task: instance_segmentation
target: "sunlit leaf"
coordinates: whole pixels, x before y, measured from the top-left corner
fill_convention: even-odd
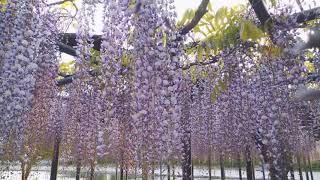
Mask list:
[[[197,74],[197,70],[195,66],[194,66],[190,68],[191,79],[193,83],[196,83],[197,81],[197,77],[198,79]]]
[[[75,9],[74,2],[75,4],[76,0],[71,1],[73,2],[69,1],[67,1],[62,4],[61,3],[61,7],[66,9],[70,8],[71,9]]]
[[[6,5],[7,4],[7,0],[0,0],[0,5]]]
[[[210,1],[208,4],[208,9],[209,11],[213,11],[212,4]]]
[[[129,55],[126,55],[122,56],[122,65],[126,67],[128,67],[130,64],[130,59]]]
[[[316,72],[316,69],[313,63],[309,61],[305,61],[304,64],[307,69],[309,73],[313,73]]]
[[[195,13],[194,10],[190,9],[188,9],[184,14],[182,18],[177,24],[178,27],[180,27],[186,24],[191,21],[194,16]]]
[[[252,22],[248,20],[243,20],[241,24],[240,33],[240,38],[244,41],[252,41],[256,42],[261,38],[266,36],[264,32],[260,29]]]
[[[2,9],[0,9],[3,13],[5,11],[5,7],[7,3],[7,0],[0,0],[0,8]]]

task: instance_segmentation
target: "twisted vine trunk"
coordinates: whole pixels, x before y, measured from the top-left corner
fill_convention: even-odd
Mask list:
[[[252,159],[251,163],[252,169],[252,174],[253,178],[252,176],[253,180],[255,180],[255,172],[254,163]]]
[[[142,166],[142,180],[148,180],[148,167],[147,163],[144,162]]]
[[[238,160],[237,158],[238,163],[239,175],[239,180],[242,180],[242,175],[241,162],[241,156],[239,152],[238,156]]]
[[[154,165],[152,165],[152,170],[151,168],[152,173],[151,171],[152,176],[152,180],[155,180],[155,172]],[[160,165],[160,180],[162,175],[161,171],[162,171],[161,166]]]
[[[51,167],[51,171],[50,180],[55,180],[57,179],[58,165],[59,157],[59,153],[61,138],[57,134],[54,144],[54,148],[52,162]]]
[[[280,154],[278,154],[279,158],[275,160],[274,159],[272,163],[270,163],[270,169],[269,169],[271,180],[288,180],[288,174],[290,170],[290,159],[291,157],[287,154],[289,153],[282,150]]]
[[[27,180],[31,172],[32,167],[36,162],[36,157],[31,156],[29,161],[25,161],[24,159],[20,158],[19,159],[19,160],[21,164],[21,179],[23,180]]]
[[[291,160],[289,169],[290,173],[290,178],[291,180],[295,180],[294,170],[293,163],[293,156],[291,156]]]
[[[25,177],[25,165],[24,161],[21,161],[21,171],[22,173],[21,178],[22,180],[26,180]]]
[[[265,165],[262,159],[262,165],[261,166],[262,170],[263,180],[266,180],[265,171]]]
[[[170,164],[168,162],[167,167],[167,176],[168,174],[167,178],[168,176],[168,180],[170,180]]]
[[[287,169],[280,168],[283,170],[278,169],[273,165],[272,164],[269,170],[271,180],[288,180],[288,175],[287,177],[289,170]]]
[[[282,141],[281,143],[280,141],[281,146],[277,147],[279,149],[275,149],[277,150],[276,157],[272,156],[271,157],[269,152],[272,150],[272,147],[266,146],[266,145],[262,143],[261,137],[256,137],[256,144],[258,148],[259,149],[264,161],[265,162],[269,164],[269,175],[271,180],[288,180],[288,174],[290,170],[290,167],[292,163],[292,155],[286,148],[287,143]]]
[[[94,180],[94,178],[95,166],[94,161],[91,161],[90,166],[90,180]]]
[[[162,171],[162,162],[160,162],[160,180],[162,180],[162,174],[163,176]],[[153,163],[153,170],[154,172],[154,167],[155,165]],[[154,173],[153,171],[153,175],[154,177]]]
[[[194,165],[192,159],[191,162],[191,179],[194,180]]]
[[[129,179],[128,178],[128,171],[126,169],[125,174],[125,180]]]
[[[221,180],[225,180],[225,175],[224,162],[224,158],[222,154],[220,156],[220,164],[221,176]]]
[[[298,168],[300,180],[303,180],[303,175],[301,167],[301,160],[300,155],[297,155],[297,158]]]
[[[308,167],[307,169],[306,159],[304,155],[303,157],[303,161],[304,169],[306,176],[306,180],[309,180]]]
[[[121,163],[120,168],[120,180],[123,180],[124,176],[124,174],[123,163]]]
[[[135,167],[134,175],[134,179],[136,180],[137,178],[137,167]]]
[[[172,176],[173,180],[175,180],[175,168],[173,163],[172,168]]]
[[[314,180],[313,176],[312,167],[310,159],[310,156],[308,156],[308,165],[309,167],[311,180]]]
[[[212,171],[211,162],[211,151],[210,149],[208,156],[208,168],[209,176],[209,180],[213,179],[212,178],[211,169]]]
[[[116,169],[115,176],[116,180],[118,179],[118,164],[116,164]]]
[[[253,172],[252,165],[251,152],[249,147],[247,147],[246,150],[245,154],[246,164],[247,180],[253,180]]]
[[[77,160],[76,169],[76,180],[80,180],[81,166],[81,160],[79,159]]]

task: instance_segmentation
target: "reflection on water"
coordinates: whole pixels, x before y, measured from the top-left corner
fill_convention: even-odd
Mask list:
[[[95,178],[97,180],[116,180],[116,173],[119,180],[119,170],[116,171],[116,167],[99,167],[96,169]],[[50,167],[46,166],[40,166],[34,168],[29,177],[28,180],[46,180],[50,179]],[[21,174],[19,166],[13,166],[8,169],[0,174],[0,179],[5,180],[17,180],[21,179]],[[75,180],[75,167],[67,167],[59,169],[60,174],[58,176],[58,180]],[[208,179],[208,170],[204,167],[198,167],[194,169],[194,173],[195,179],[203,180]],[[239,173],[237,169],[229,169],[227,168],[225,172],[227,180],[232,180],[239,179]],[[220,168],[213,168],[212,173],[213,179],[220,179]],[[182,180],[181,175],[181,168],[175,168],[175,180]],[[83,180],[88,178],[85,177],[89,177],[89,169],[83,168],[81,175]],[[255,169],[255,174],[256,180],[263,180],[262,173],[259,169]],[[136,179],[137,180],[143,179],[139,176],[134,176],[134,172],[129,172],[127,178],[132,180]],[[160,180],[160,170],[156,168],[154,178],[156,180]],[[167,174],[167,170],[163,169],[163,171],[161,174],[163,180],[168,180]],[[314,179],[320,179],[320,172],[313,172]],[[244,178],[246,177],[246,173],[243,169],[242,173],[242,177]],[[295,172],[295,177],[297,178],[299,177],[298,172]],[[172,170],[170,179],[173,179]],[[142,171],[138,171],[138,175],[139,173]],[[266,171],[266,176],[268,173]]]

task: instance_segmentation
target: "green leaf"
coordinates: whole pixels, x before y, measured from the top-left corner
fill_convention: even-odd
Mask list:
[[[208,4],[208,9],[209,11],[213,11],[212,5],[210,1]]]
[[[66,8],[71,8],[71,9],[75,8],[72,2],[68,1],[67,1],[61,4],[62,9],[63,8],[68,9]]]
[[[277,2],[276,0],[269,0],[269,2],[270,2],[272,7],[275,7]],[[266,0],[263,1],[266,2]]]
[[[211,98],[211,102],[214,103],[216,102],[217,98],[217,94],[213,92],[212,91],[210,98]]]
[[[311,51],[307,51],[305,52],[305,56],[307,59],[311,59],[315,57],[315,53]]]
[[[7,0],[0,0],[0,9],[1,7],[0,11],[5,12],[6,8],[5,7],[7,3]]]
[[[197,70],[195,66],[194,66],[190,68],[191,79],[193,83],[196,83],[197,81],[197,77],[198,79],[197,74]]]
[[[136,0],[130,0],[129,5],[129,9],[134,9],[136,5]]]
[[[201,31],[199,26],[196,26],[192,29],[194,33],[199,33]]]
[[[100,51],[96,50],[92,48],[91,47],[90,52],[91,56],[95,57],[99,57],[100,55]]]
[[[223,22],[223,21],[226,17],[228,13],[228,9],[227,7],[223,7],[221,8],[216,12],[214,22],[215,20],[215,26],[220,26]]]
[[[198,46],[197,51],[197,61],[201,61],[199,62],[203,61],[203,48],[200,47],[202,46]]]
[[[305,61],[304,64],[307,69],[309,73],[313,73],[316,72],[316,69],[313,63],[309,61]]]
[[[122,59],[122,65],[126,67],[128,67],[130,64],[130,59],[129,55],[123,55],[121,61]]]
[[[67,61],[66,61],[59,63],[59,72],[66,75],[70,75],[75,73],[75,61],[73,60],[69,60]]]
[[[265,33],[260,29],[252,22],[247,20],[243,20],[241,24],[240,32],[240,36],[241,40],[246,41],[252,41],[257,42],[260,38],[265,37],[266,37]]]
[[[225,84],[227,84],[225,79],[225,81],[221,79],[218,80],[218,84],[219,86],[221,91],[225,91],[227,87],[227,85]]]
[[[211,98],[210,96],[211,100],[211,102],[214,103],[216,102],[218,97],[221,93],[218,86],[215,86],[211,94]]]
[[[192,9],[188,9],[184,14],[181,20],[181,22],[180,20],[177,24],[178,27],[180,27],[186,24],[191,21],[191,20],[193,17],[195,13]]]
[[[0,0],[0,5],[6,5],[7,4],[7,0]]]

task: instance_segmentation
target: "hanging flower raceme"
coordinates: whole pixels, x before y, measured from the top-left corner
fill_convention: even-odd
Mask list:
[[[47,148],[48,146],[47,142],[54,142],[52,138],[55,132],[53,131],[56,129],[54,125],[58,118],[56,120],[54,115],[60,112],[56,109],[58,98],[58,88],[56,85],[55,77],[57,77],[58,68],[57,67],[57,55],[55,43],[52,39],[56,39],[58,30],[56,29],[54,17],[50,17],[50,13],[46,12],[42,12],[42,20],[39,25],[40,32],[35,36],[45,39],[39,44],[41,44],[39,49],[37,58],[40,60],[38,64],[39,68],[36,74],[35,79],[36,77],[35,89],[33,92],[34,97],[32,101],[32,106],[28,114],[28,118],[26,122],[25,131],[24,133],[25,139],[24,145],[25,149],[31,152],[26,154],[36,155],[40,156],[41,148]]]
[[[173,33],[172,20],[172,12],[169,10],[172,5],[169,1],[141,1],[141,6],[138,12],[136,12],[137,16],[132,23],[134,28],[133,33],[135,38],[131,43],[134,49],[133,55],[134,77],[134,86],[133,101],[132,105],[134,112],[132,116],[134,123],[135,130],[134,134],[137,136],[138,140],[135,146],[138,160],[142,163],[159,162],[166,160],[168,156],[174,151],[175,143],[172,137],[165,135],[176,134],[180,118],[180,106],[178,100],[178,94],[181,78],[181,70],[178,69],[179,65],[177,56],[181,55],[178,49],[178,43]],[[169,43],[177,43],[176,47]]]
[[[300,72],[299,63],[293,63],[287,60],[281,59],[277,59],[268,64],[262,64],[259,68],[258,72],[254,75],[250,87],[252,95],[249,98],[252,109],[252,118],[254,118],[255,136],[254,136],[258,150],[261,155],[261,159],[270,165],[270,173],[273,179],[282,179],[287,176],[287,172],[289,171],[290,157],[288,156],[294,148],[289,144],[293,145],[290,141],[296,138],[296,134],[298,134],[299,130],[296,126],[289,126],[295,118],[294,113],[288,113],[295,107],[295,103],[290,99],[290,91],[287,82],[290,82],[291,86],[299,83],[299,77],[293,79],[295,81],[290,81],[291,77]]]
[[[106,109],[104,122],[107,130],[101,133],[108,135],[107,139],[108,145],[102,144],[98,145],[100,150],[99,154],[110,154],[112,159],[126,169],[133,165],[132,162],[132,147],[133,141],[130,136],[132,130],[131,111],[130,102],[131,104],[132,80],[132,76],[129,69],[131,58],[129,51],[132,47],[128,44],[129,38],[132,31],[131,25],[131,20],[133,17],[132,11],[129,7],[129,1],[117,1],[104,1],[104,23],[100,53],[101,52],[102,73],[104,89],[103,90],[103,98],[105,102],[105,109]]]
[[[301,102],[295,101],[292,97],[297,87],[306,82],[304,74],[303,61],[297,61],[295,57],[277,58],[271,60],[268,58],[261,58],[258,63],[243,52],[238,47],[233,54],[225,60],[224,66],[219,75],[222,79],[228,76],[226,86],[219,96],[212,110],[216,113],[213,119],[214,128],[216,129],[214,144],[219,144],[220,151],[227,152],[229,151],[241,153],[247,150],[251,150],[255,145],[260,155],[261,160],[270,165],[270,173],[273,179],[283,179],[286,177],[290,167],[291,159],[290,155],[299,147],[295,140],[300,138],[299,134],[304,134],[299,126],[299,122],[301,118],[297,110],[301,107]],[[312,143],[312,136],[310,141]]]
[[[55,56],[49,53],[45,55],[47,52],[40,46],[45,44],[52,46],[47,50],[52,52],[55,47],[51,40],[55,39],[54,35],[47,25],[51,22],[49,16],[42,16],[44,12],[40,10],[41,8],[41,1],[34,1],[31,3],[28,1],[19,1],[11,0],[7,2],[4,14],[5,18],[0,21],[6,25],[1,33],[1,36],[5,37],[0,46],[2,64],[0,70],[0,92],[3,96],[0,97],[0,111],[1,117],[0,121],[1,125],[0,131],[5,143],[9,136],[15,137],[14,143],[17,151],[19,151],[23,141],[23,133],[25,124],[28,118],[28,113],[32,105],[33,91],[35,88],[39,66],[48,66],[48,61],[54,62]],[[44,60],[44,57],[49,59]]]
[[[98,73],[93,73],[93,69],[92,64],[97,64],[99,60],[93,52],[93,40],[91,35],[94,22],[92,21],[96,2],[90,1],[84,1],[78,19],[79,26],[76,35],[77,47],[76,68],[77,66],[76,78],[71,86],[67,88],[68,97],[69,101],[74,102],[69,104],[67,117],[69,121],[63,122],[63,142],[66,146],[71,147],[68,151],[64,152],[76,161],[82,161],[81,164],[89,163],[95,161],[98,147],[97,142],[101,142],[101,132],[103,132],[102,122],[104,118],[103,107],[104,102],[101,96],[100,84],[99,80]]]
[[[179,42],[175,42],[177,36],[173,33],[174,27],[173,6],[171,1],[138,1],[134,6],[129,5],[129,1],[105,1],[105,26],[103,30],[101,52],[101,57],[103,65],[103,74],[105,77],[105,91],[107,107],[107,115],[110,126],[108,130],[111,144],[110,147],[117,147],[114,149],[119,149],[120,154],[116,155],[120,161],[126,161],[122,154],[123,149],[127,149],[133,155],[129,158],[134,158],[136,162],[144,162],[149,163],[152,161],[165,161],[168,154],[172,154],[171,148],[174,143],[173,139],[177,136],[177,123],[180,116],[179,113],[178,96],[174,93],[178,91],[182,71],[178,69],[179,65],[177,56],[179,56],[178,46]],[[169,43],[175,44],[176,47],[167,45]],[[131,102],[127,106],[126,102]]]

